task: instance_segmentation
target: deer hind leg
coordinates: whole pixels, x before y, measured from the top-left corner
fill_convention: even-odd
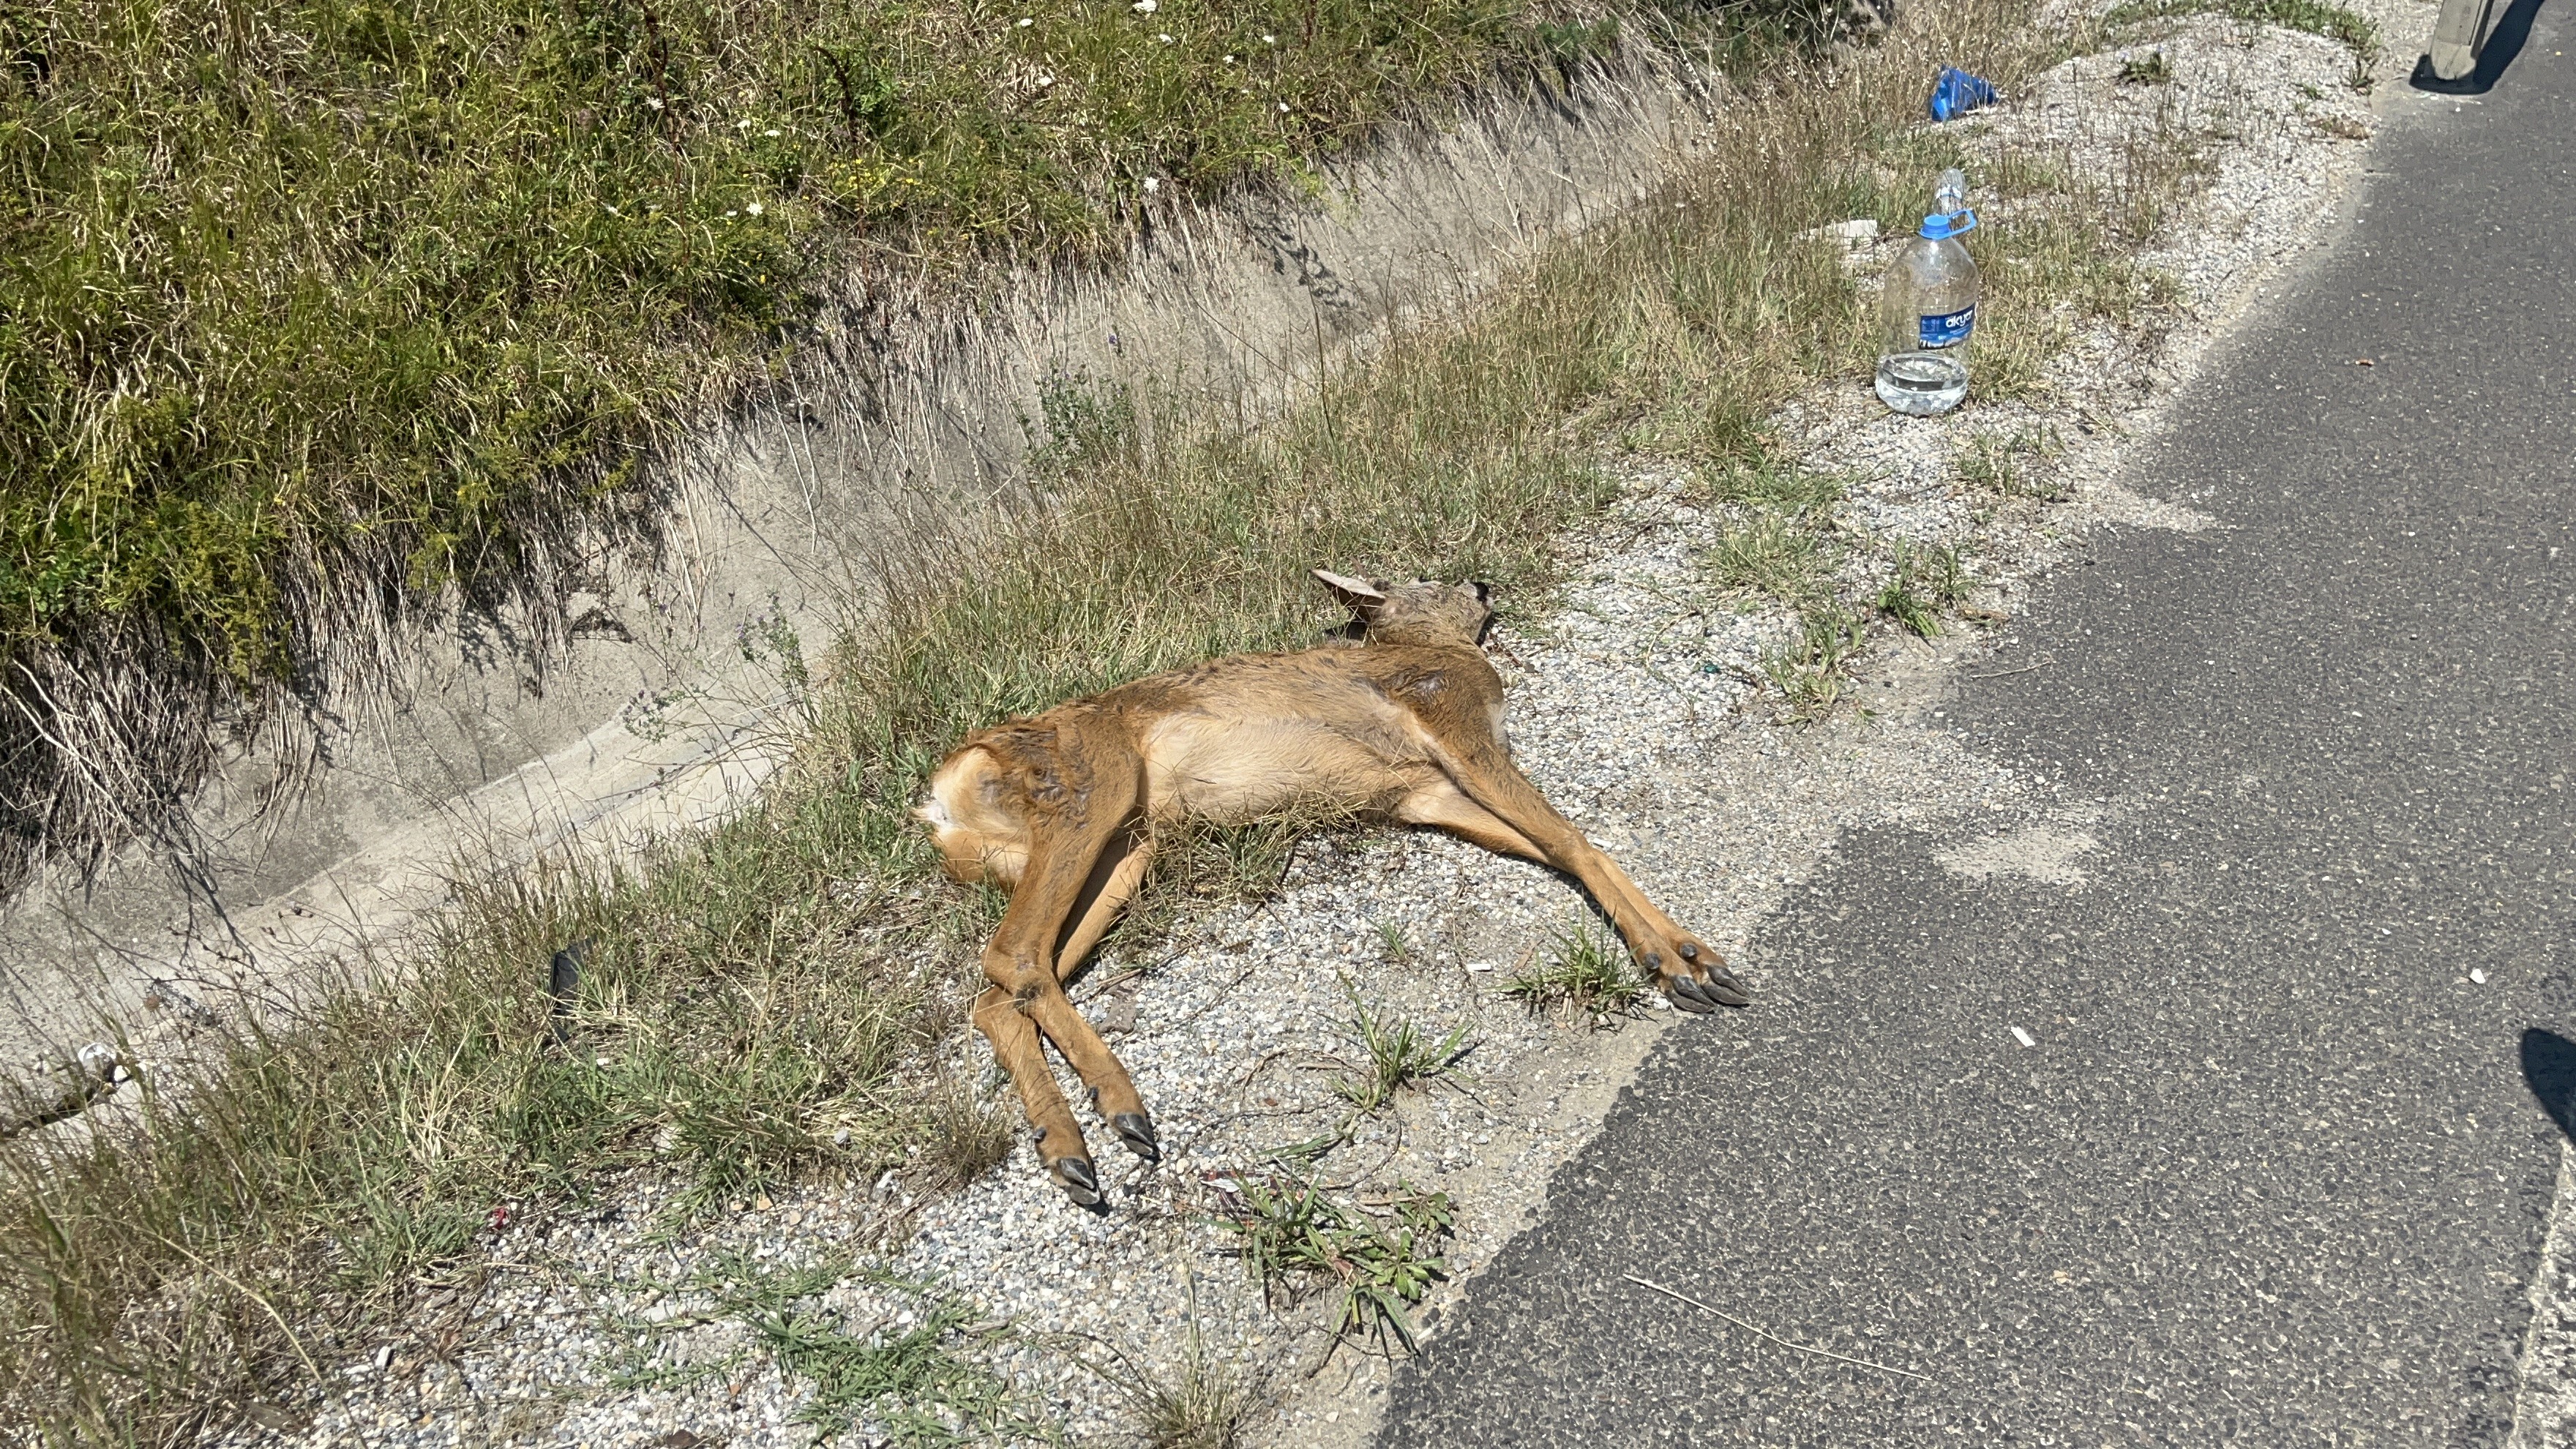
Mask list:
[[[1532,842],[1460,790],[1454,782],[1444,776],[1435,782],[1419,787],[1397,804],[1394,814],[1401,822],[1438,828],[1493,852],[1552,865],[1549,856]]]
[[[1466,809],[1440,799],[1437,785],[1416,793],[1399,811],[1427,795],[1435,797],[1426,803],[1446,816],[1424,820],[1503,853],[1530,855],[1576,878],[1608,916],[1637,961],[1652,974],[1675,1006],[1693,1013],[1749,1004],[1750,999],[1717,952],[1675,923],[1646,897],[1623,870],[1551,806],[1494,742],[1454,751],[1443,762]]]
[[[971,1019],[992,1046],[998,1064],[1019,1090],[1026,1118],[1034,1128],[1042,1163],[1085,1207],[1099,1200],[1098,1185],[1078,1126],[1047,1061],[1040,1033],[1011,991],[995,983],[978,994]]]
[[[1080,739],[1066,739],[1066,774],[1086,769],[1094,778],[1076,781],[1068,799],[1035,830],[1028,866],[983,959],[989,988],[979,999],[974,1018],[1019,1088],[1045,1167],[1080,1205],[1101,1202],[1099,1182],[1083,1137],[1036,1041],[1043,1032],[1091,1089],[1091,1095],[1129,1148],[1150,1159],[1160,1155],[1154,1132],[1126,1071],[1063,994],[1055,946],[1087,894],[1095,910],[1106,889],[1093,896],[1089,888],[1106,847],[1125,832],[1137,791],[1134,757],[1086,760]]]
[[[1129,1150],[1150,1163],[1160,1161],[1159,1141],[1151,1119],[1122,1064],[1061,990],[1031,1009],[1041,1028],[1074,1065],[1088,1087],[1094,1103]],[[1139,887],[1152,856],[1150,838],[1139,821],[1125,831],[1125,846],[1114,858],[1105,852],[1092,877],[1097,886],[1056,955],[1054,972],[1059,983],[1069,979],[1095,947]]]
[[[1126,829],[1123,849],[1113,856],[1105,852],[1093,878],[1097,886],[1087,905],[1080,907],[1074,926],[1056,954],[1056,972],[1060,982],[1070,978],[1106,934],[1118,914],[1139,888],[1152,856],[1151,837],[1140,821]]]

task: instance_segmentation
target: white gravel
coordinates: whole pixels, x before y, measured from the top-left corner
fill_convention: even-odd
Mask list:
[[[1436,1333],[1442,1308],[1538,1209],[1550,1174],[1588,1136],[1662,1030],[1758,1034],[1773,963],[1740,955],[1762,916],[1852,828],[1899,823],[1952,836],[1960,871],[2079,871],[2090,809],[1975,753],[1943,721],[1945,688],[2010,622],[1926,643],[1880,631],[1849,708],[1821,727],[1781,727],[1755,680],[1790,621],[1778,608],[1739,612],[1705,584],[1699,556],[1725,520],[1693,504],[1688,479],[1640,470],[1615,514],[1569,547],[1572,582],[1552,618],[1511,618],[1496,634],[1517,757],[1556,803],[1623,862],[1665,909],[1735,958],[1757,1007],[1706,1021],[1655,1008],[1607,1033],[1526,1016],[1498,985],[1586,911],[1578,892],[1548,872],[1436,836],[1390,832],[1309,848],[1281,900],[1194,927],[1122,1002],[1092,1001],[1095,1019],[1135,1023],[1113,1038],[1162,1130],[1166,1160],[1146,1169],[1095,1134],[1114,1209],[1099,1216],[1072,1207],[1021,1146],[1001,1169],[957,1196],[916,1206],[866,1183],[797,1192],[667,1242],[652,1236],[655,1185],[630,1185],[596,1217],[531,1220],[496,1234],[489,1280],[430,1298],[397,1338],[338,1371],[344,1388],[301,1430],[238,1434],[234,1443],[811,1444],[809,1379],[782,1373],[688,1276],[728,1249],[757,1266],[856,1256],[865,1266],[804,1308],[861,1339],[898,1337],[949,1293],[991,1331],[951,1337],[993,1374],[997,1405],[968,1437],[1006,1439],[1012,1414],[1091,1442],[1131,1434],[1136,1410],[1101,1371],[1123,1364],[1171,1380],[1193,1339],[1264,1388],[1252,1442],[1356,1443],[1374,1423],[1388,1362],[1324,1332],[1325,1297],[1265,1304],[1216,1221],[1272,1151],[1339,1120],[1333,1084],[1350,1052],[1348,990],[1440,1030],[1469,1026],[1471,1083],[1409,1096],[1320,1161],[1318,1177],[1341,1198],[1381,1197],[1401,1184],[1454,1196],[1449,1278],[1419,1316]],[[2214,170],[2147,257],[2179,278],[2187,302],[2154,337],[2084,333],[2050,371],[2045,402],[1971,406],[1938,421],[1896,419],[1850,381],[1817,387],[1776,419],[1810,466],[1864,477],[1838,515],[1848,592],[1859,598],[1897,538],[1959,546],[1984,583],[1978,603],[2003,620],[2076,538],[2106,527],[2203,527],[2187,498],[2151,502],[2111,482],[2128,440],[2157,426],[2162,401],[2228,321],[2321,240],[2375,117],[2346,83],[2350,53],[2316,37],[2203,17],[2174,22],[2151,43],[2068,61],[2028,96],[1959,124],[1980,152],[2048,150],[2085,166],[2113,165],[2163,117],[2198,137]],[[2061,501],[2000,497],[1963,484],[1955,462],[1971,441],[2045,428],[2064,443],[2048,474]],[[2367,6],[2408,57],[2430,7],[2378,0]],[[2165,87],[2118,84],[2121,61],[2161,48],[2177,79]],[[837,1442],[889,1443],[897,1426],[874,1418]],[[695,1381],[613,1387],[621,1366]],[[1410,959],[1390,959],[1383,926],[1401,930]],[[958,1048],[989,1068],[980,1039]],[[1083,997],[1117,973],[1095,968]]]

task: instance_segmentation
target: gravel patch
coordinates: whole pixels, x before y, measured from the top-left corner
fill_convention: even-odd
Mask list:
[[[308,1424],[239,1432],[229,1443],[664,1445],[922,1442],[935,1429],[982,1441],[1132,1437],[1139,1407],[1121,1381],[1179,1382],[1193,1351],[1256,1386],[1251,1443],[1355,1444],[1374,1426],[1390,1360],[1329,1331],[1334,1294],[1266,1295],[1236,1255],[1235,1219],[1298,1143],[1333,1135],[1352,1111],[1334,1089],[1357,1060],[1353,1001],[1471,1041],[1457,1080],[1404,1093],[1305,1168],[1333,1199],[1384,1216],[1398,1193],[1445,1192],[1455,1209],[1440,1283],[1413,1316],[1429,1334],[1471,1276],[1540,1211],[1552,1172],[1588,1137],[1661,1031],[1717,1032],[1749,1046],[1763,1029],[1760,993],[1787,964],[1742,955],[1758,921],[1853,828],[1899,825],[1940,833],[1963,890],[1999,871],[2078,881],[2099,806],[1977,754],[1945,721],[1945,692],[1962,671],[2031,667],[2011,622],[2029,588],[2111,529],[2211,527],[2187,495],[2151,501],[2113,481],[2129,442],[2158,425],[2160,403],[2227,324],[2321,241],[2376,117],[2347,82],[2351,53],[2321,38],[2201,16],[2060,67],[2028,95],[1958,125],[1981,153],[2051,151],[2077,166],[2114,166],[2163,126],[2197,137],[2209,171],[2145,259],[2178,279],[2184,305],[2150,335],[2080,332],[2048,373],[2044,399],[1900,420],[1850,380],[1817,387],[1774,419],[1805,465],[1855,479],[1834,515],[1842,596],[1865,602],[1900,542],[1958,548],[1978,582],[1969,604],[1985,621],[1921,641],[1881,625],[1850,689],[1859,699],[1817,726],[1783,727],[1761,665],[1797,627],[1786,609],[1742,606],[1710,586],[1702,557],[1730,520],[1690,477],[1639,467],[1610,517],[1567,546],[1569,584],[1544,618],[1509,614],[1495,636],[1516,755],[1535,780],[1673,916],[1727,953],[1757,997],[1750,1011],[1685,1020],[1653,999],[1607,1030],[1527,1011],[1500,988],[1589,918],[1581,893],[1550,873],[1440,836],[1389,831],[1310,843],[1273,902],[1188,923],[1153,960],[1102,962],[1075,993],[1119,1050],[1163,1133],[1161,1165],[1102,1154],[1110,1212],[1077,1210],[1041,1173],[1024,1139],[1001,1169],[947,1199],[912,1203],[896,1179],[818,1186],[754,1202],[677,1236],[656,1229],[665,1183],[625,1183],[592,1210],[495,1222],[480,1276],[426,1294],[401,1333],[333,1372],[334,1392]],[[907,1424],[890,1404],[830,1409],[820,1383],[872,1384],[861,1372],[904,1373],[928,1421]],[[2009,437],[2036,438],[2020,490],[1971,485],[1961,457]],[[2392,38],[2421,34],[2431,8],[2382,0],[2364,7]],[[2161,49],[2175,78],[2164,86],[2121,83],[2123,61]],[[989,1052],[971,1035],[956,1042],[960,1065],[991,1080]]]
[[[2529,1291],[2533,1312],[2520,1365],[2521,1384],[2508,1449],[2548,1449],[2576,1442],[2576,1149],[2562,1147],[2554,1212],[2541,1264]]]

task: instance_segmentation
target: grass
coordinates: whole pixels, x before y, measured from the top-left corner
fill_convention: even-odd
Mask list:
[[[1350,1339],[1373,1338],[1382,1350],[1394,1346],[1410,1352],[1417,1340],[1407,1312],[1445,1275],[1445,1261],[1435,1252],[1450,1230],[1454,1215],[1447,1194],[1414,1192],[1400,1186],[1385,1205],[1384,1220],[1354,1204],[1335,1201],[1310,1182],[1283,1180],[1245,1182],[1236,1202],[1218,1220],[1236,1236],[1236,1249],[1266,1293],[1297,1295],[1318,1284],[1329,1284],[1336,1293],[1331,1331]]]
[[[1148,1449],[1236,1449],[1244,1423],[1254,1408],[1253,1394],[1237,1369],[1209,1357],[1197,1341],[1194,1324],[1190,1348],[1177,1378],[1168,1382],[1150,1381],[1143,1387],[1139,1407],[1141,1438]]]
[[[964,522],[924,514],[889,526],[881,567],[888,607],[812,660],[801,702],[809,733],[757,806],[618,870],[562,865],[467,880],[431,940],[226,1038],[201,1074],[145,1087],[138,1125],[82,1137],[30,1134],[0,1148],[0,1415],[67,1443],[168,1443],[310,1393],[318,1369],[488,1249],[492,1207],[582,1201],[646,1167],[677,1181],[676,1216],[712,1215],[784,1183],[916,1174],[921,1191],[966,1179],[1007,1140],[988,1103],[939,1085],[999,898],[943,884],[907,811],[935,760],[969,729],[1159,669],[1237,650],[1299,646],[1336,620],[1303,576],[1308,566],[1496,580],[1508,601],[1534,608],[1554,578],[1551,540],[1613,497],[1601,437],[1720,476],[1767,456],[1754,421],[1818,375],[1865,372],[1871,332],[1839,263],[1797,235],[1827,221],[1918,208],[1916,119],[1923,60],[1937,52],[2008,84],[2044,45],[2007,7],[1962,6],[1924,18],[1823,86],[1778,52],[1701,163],[1629,213],[1555,246],[1497,284],[1467,320],[1401,332],[1316,400],[1270,416],[1222,416],[1193,401],[1065,382],[1046,421],[1044,501]],[[1173,852],[1175,879],[1271,880],[1294,854],[1294,831],[1248,826]],[[1402,1249],[1359,1276],[1358,1318],[1407,1300],[1429,1227],[1374,1227]],[[594,943],[556,1046],[545,969],[552,951],[579,937]],[[724,93],[693,91],[673,155],[725,140]],[[2055,306],[2037,292],[1994,308],[1999,347]],[[1306,1220],[1325,1236],[1362,1232],[1343,1209]],[[837,79],[815,104],[837,125]],[[763,222],[806,215],[784,201]]]
[[[1840,700],[1850,681],[1850,666],[1867,644],[1868,624],[1864,615],[1836,600],[1801,610],[1792,639],[1768,652],[1761,660],[1762,673],[1784,702],[1788,722],[1808,722],[1825,718]]]
[[[1710,580],[1722,588],[1791,603],[1812,599],[1829,591],[1836,550],[1815,526],[1797,518],[1764,511],[1745,523],[1728,527],[1704,557]]]
[[[2272,25],[2311,33],[2344,43],[2360,55],[2375,57],[2380,51],[2380,38],[2375,23],[2349,9],[2320,0],[2128,0],[2104,13],[2099,24],[2108,30],[2149,20],[2205,13],[2223,14],[2248,23]]]
[[[674,1388],[733,1372],[757,1353],[814,1391],[795,1418],[826,1438],[872,1424],[883,1442],[920,1449],[958,1443],[1062,1443],[1063,1431],[977,1357],[1015,1336],[1006,1325],[985,1324],[972,1304],[918,1284],[880,1274],[868,1275],[877,1286],[903,1297],[915,1316],[898,1330],[849,1331],[842,1315],[823,1306],[820,1297],[859,1271],[847,1258],[795,1264],[766,1262],[736,1249],[718,1254],[678,1284],[659,1285],[661,1291],[707,1300],[707,1310],[650,1321],[626,1318],[614,1330],[623,1341],[610,1368],[621,1385]],[[664,1362],[668,1346],[682,1333],[717,1320],[741,1324],[753,1348],[730,1357],[677,1365]]]
[[[1204,1342],[1197,1305],[1195,1276],[1188,1279],[1188,1316],[1183,1355],[1175,1373],[1167,1378],[1127,1362],[1123,1371],[1105,1375],[1130,1398],[1136,1411],[1138,1437],[1147,1449],[1237,1449],[1244,1425],[1263,1397],[1259,1384],[1238,1367],[1210,1355]]]
[[[1593,1030],[1603,1029],[1632,1014],[1647,989],[1623,949],[1594,932],[1588,919],[1552,937],[1545,961],[1517,972],[1503,987],[1504,994],[1519,1000],[1532,1015],[1549,1014],[1565,1021],[1584,1017]]]
[[[1464,1024],[1436,1040],[1409,1017],[1369,1008],[1345,980],[1345,989],[1353,1010],[1352,1032],[1365,1060],[1335,1085],[1336,1094],[1362,1115],[1377,1112],[1396,1099],[1399,1094],[1458,1077],[1458,1061],[1466,1052]]]
[[[2173,77],[2173,70],[2169,59],[2161,49],[2144,56],[2132,57],[2122,62],[2116,73],[2116,78],[2120,83],[2138,85],[2156,85],[2168,83]]]
[[[2033,153],[2009,152],[1975,178],[2001,204],[1993,221],[1968,235],[1968,245],[1981,270],[1980,324],[1972,362],[1972,387],[1979,398],[2008,401],[2039,398],[2046,364],[2065,349],[2084,322],[2107,322],[2133,337],[2148,340],[2174,315],[2182,293],[2174,277],[2136,261],[2133,251],[2161,227],[2183,189],[2208,166],[2181,117],[2168,106],[2155,125],[2136,134],[2108,169]]]
[[[1444,112],[1467,90],[1553,77],[1620,43],[1619,25],[1516,0],[1164,0],[1159,8],[1070,0],[934,5],[911,0],[64,0],[11,0],[0,22],[0,480],[0,651],[13,660],[0,717],[0,841],[21,859],[176,826],[179,796],[211,762],[217,716],[249,721],[358,668],[367,639],[426,609],[505,610],[541,635],[591,554],[652,539],[659,507],[648,461],[686,425],[782,376],[850,274],[953,293],[987,264],[1080,262],[1121,248],[1161,200],[1312,183],[1317,166],[1401,115]]]
[[[1372,924],[1378,934],[1382,951],[1386,959],[1400,964],[1410,960],[1413,954],[1412,944],[1403,926],[1399,923],[1387,921],[1377,921]]]
[[[1764,453],[1747,460],[1734,460],[1713,472],[1706,485],[1709,496],[1716,501],[1790,514],[1827,511],[1846,496],[1851,480],[1840,474],[1816,472],[1782,464]]]
[[[1894,622],[1926,640],[1942,633],[1937,610],[1959,607],[1965,601],[1972,583],[1954,546],[1928,547],[1900,539],[1892,547],[1890,572],[1874,601],[1875,607]]]
[[[1307,807],[1248,822],[1221,823],[1193,819],[1157,827],[1153,856],[1136,898],[1114,928],[1107,947],[1136,955],[1169,934],[1182,920],[1223,906],[1257,906],[1276,898],[1310,839],[1354,824],[1346,811]]]
[[[1962,480],[1972,487],[2002,496],[2048,500],[2062,496],[2046,471],[2037,466],[2061,452],[2064,445],[2051,426],[2037,429],[2022,429],[2006,435],[1982,434],[1972,439],[1955,464]]]

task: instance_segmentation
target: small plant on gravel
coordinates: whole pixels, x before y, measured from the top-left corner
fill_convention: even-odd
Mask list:
[[[1828,603],[1802,613],[1797,634],[1791,641],[1763,656],[1760,669],[1788,706],[1787,721],[1794,722],[1822,719],[1840,699],[1849,677],[1849,664],[1866,644],[1867,622],[1863,616],[1839,603]]]
[[[1923,550],[1918,554],[1923,570],[1923,585],[1936,603],[1944,607],[1958,607],[1966,602],[1975,582],[1955,545],[1945,544]]]
[[[1346,978],[1343,985],[1353,1010],[1352,1030],[1366,1060],[1336,1085],[1336,1094],[1364,1115],[1381,1110],[1402,1091],[1419,1090],[1440,1080],[1456,1080],[1458,1059],[1464,1054],[1467,1028],[1464,1023],[1436,1041],[1409,1017],[1368,1008]]]
[[[1403,927],[1398,923],[1386,921],[1374,922],[1386,960],[1401,964],[1411,958],[1411,946]]]
[[[866,1274],[878,1286],[912,1300],[912,1320],[897,1333],[878,1328],[855,1334],[819,1298],[854,1272],[846,1258],[803,1264],[768,1264],[738,1250],[719,1255],[692,1278],[692,1287],[713,1297],[721,1315],[740,1322],[783,1371],[810,1381],[815,1394],[795,1417],[829,1436],[873,1422],[893,1445],[926,1446],[973,1442],[1062,1442],[1062,1429],[1020,1398],[1002,1376],[973,1356],[1015,1336],[1007,1325],[988,1322],[973,1305],[927,1285],[881,1273]]]
[[[1504,987],[1504,993],[1521,1001],[1532,1015],[1553,1014],[1564,1020],[1585,1017],[1592,1028],[1601,1029],[1632,1013],[1646,988],[1622,951],[1596,933],[1587,920],[1551,936],[1544,963],[1518,972]]]
[[[1812,471],[1782,464],[1765,456],[1749,462],[1734,462],[1711,472],[1708,479],[1709,495],[1717,501],[1788,513],[1804,513],[1825,510],[1845,497],[1851,481],[1840,473]]]
[[[953,1299],[932,1303],[907,1330],[887,1337],[853,1335],[831,1315],[809,1310],[781,1310],[748,1319],[753,1334],[785,1370],[811,1381],[816,1393],[794,1418],[827,1433],[855,1429],[870,1419],[882,1426],[892,1444],[925,1447],[970,1442],[1061,1441],[1061,1433],[1018,1401],[1006,1379],[961,1351],[988,1346],[1007,1336],[1004,1331],[976,1325],[976,1312]]]
[[[1728,527],[1711,549],[1705,562],[1710,578],[1718,587],[1741,593],[1765,596],[1795,605],[1824,594],[1833,560],[1830,547],[1811,529],[1794,518],[1766,512],[1745,523]]]
[[[913,1169],[923,1175],[922,1187],[933,1194],[952,1191],[975,1181],[1007,1158],[1015,1141],[1011,1118],[967,1084],[944,1076],[927,1096],[928,1135]]]
[[[1914,582],[1901,562],[1882,586],[1874,601],[1878,610],[1910,632],[1927,639],[1939,635],[1941,631],[1938,619],[1930,603],[1915,589]]]
[[[2158,85],[2168,83],[2173,77],[2172,65],[2164,51],[2158,50],[2144,56],[2133,56],[2122,62],[2117,71],[2117,78],[2120,83],[2135,85]]]
[[[1334,1333],[1353,1338],[1373,1336],[1384,1349],[1390,1337],[1409,1352],[1417,1341],[1407,1313],[1445,1275],[1445,1261],[1437,1252],[1455,1220],[1448,1194],[1416,1192],[1401,1182],[1382,1204],[1389,1222],[1355,1204],[1337,1203],[1312,1183],[1276,1178],[1268,1182],[1246,1181],[1221,1210],[1220,1224],[1238,1236],[1237,1251],[1266,1294],[1293,1293],[1321,1280],[1338,1284],[1340,1295],[1333,1318]]]
[[[1103,1374],[1131,1398],[1139,1415],[1138,1434],[1146,1449],[1237,1449],[1243,1425],[1260,1399],[1257,1384],[1238,1367],[1210,1356],[1199,1325],[1195,1278],[1188,1283],[1188,1325],[1183,1356],[1173,1377],[1166,1379],[1129,1365],[1125,1371]]]
[[[1956,466],[1963,481],[1978,489],[2008,495],[2020,493],[2020,471],[2010,451],[2001,447],[1992,437],[1980,436],[1973,440],[1960,456]]]
[[[2024,429],[2002,436],[1987,434],[1974,437],[1956,465],[1962,479],[1975,488],[2003,495],[2049,501],[2063,496],[2044,470],[2032,467],[2030,461],[2051,459],[2064,449],[2052,425],[2033,429]]]
[[[1928,547],[1899,538],[1892,547],[1891,572],[1874,601],[1879,611],[1924,639],[1936,636],[1942,631],[1935,610],[1956,606],[1965,599],[1970,583],[1954,546]]]
[[[1252,1407],[1250,1390],[1232,1367],[1210,1360],[1194,1346],[1172,1383],[1149,1382],[1142,1408],[1141,1438],[1150,1449],[1236,1449],[1243,1422]]]

